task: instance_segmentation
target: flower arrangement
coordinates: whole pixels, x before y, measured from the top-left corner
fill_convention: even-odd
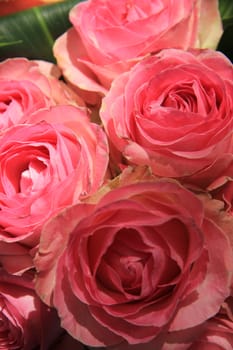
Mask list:
[[[227,37],[232,31],[233,8],[230,1],[204,0],[145,0],[86,0],[65,2],[27,10],[0,18],[0,33],[7,33],[7,23],[19,22],[34,13],[51,47],[45,46],[45,56],[38,48],[25,46],[21,37],[5,38],[1,44],[0,81],[0,296],[0,349],[82,350],[86,349],[127,350],[196,350],[218,349],[229,350],[233,348],[233,81],[232,50]],[[59,24],[54,40],[45,16],[63,19],[62,7],[69,16],[69,26]],[[20,11],[30,6],[21,3]]]

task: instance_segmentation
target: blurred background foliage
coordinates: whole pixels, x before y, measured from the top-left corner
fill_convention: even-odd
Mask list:
[[[42,59],[50,61],[54,61],[52,50],[53,44],[56,38],[66,31],[71,25],[68,17],[70,9],[81,0],[0,0],[0,61],[10,57],[23,56],[32,59]],[[219,7],[222,19],[224,31],[219,43],[217,49],[229,57],[233,63],[233,0],[219,0]],[[9,13],[13,11],[15,13]]]
[[[52,47],[55,39],[67,30],[71,25],[69,21],[68,15],[71,8],[81,0],[49,1],[47,0],[46,5],[42,5],[42,1],[33,0],[29,6],[30,8],[19,11],[19,7],[17,8],[17,12],[5,15],[0,17],[0,60],[12,57],[23,56],[32,59],[42,59],[50,61],[55,61],[52,52]],[[40,6],[30,7],[37,2]],[[0,1],[0,15],[2,5]],[[26,4],[21,1],[23,7]],[[8,0],[9,4],[12,0]],[[16,2],[21,0],[13,0]],[[12,4],[12,8],[14,11],[14,7]],[[6,8],[4,12],[8,12]]]
[[[231,59],[232,63],[233,61],[233,0],[219,0],[219,7],[222,19],[224,31],[219,43],[218,47],[217,49],[222,52]]]

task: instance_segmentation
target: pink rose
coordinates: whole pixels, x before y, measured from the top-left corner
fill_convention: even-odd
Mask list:
[[[233,126],[233,71],[231,62],[221,53],[210,50],[196,50],[189,52],[173,49],[166,49],[155,55],[143,60],[129,71],[118,77],[113,83],[109,92],[103,100],[100,115],[106,131],[113,146],[112,151],[117,162],[150,166],[154,174],[161,176],[178,178],[202,186],[206,186],[230,170],[233,158],[232,130]],[[227,174],[232,176],[232,172]]]
[[[16,125],[6,130],[0,137],[0,160],[1,164],[0,177],[0,201],[1,205],[0,218],[1,229],[0,234],[0,256],[6,252],[6,247],[1,252],[1,242],[10,243],[20,242],[28,248],[33,248],[38,244],[41,226],[49,218],[62,208],[67,206],[96,191],[103,184],[108,164],[108,148],[105,134],[99,126],[90,122],[88,117],[82,110],[72,106],[57,106],[47,110],[42,110],[32,115],[29,124]],[[12,273],[12,265],[16,264],[16,271],[19,264],[18,259],[10,262],[5,261],[4,266],[10,264]],[[17,245],[11,255],[25,254],[21,252],[17,254]],[[18,268],[23,269],[23,265]]]
[[[144,56],[168,47],[175,47],[185,49],[192,47],[203,48],[215,48],[222,33],[221,19],[218,9],[218,2],[214,0],[181,0],[177,2],[164,0],[160,1],[154,0],[121,0],[115,2],[111,0],[88,0],[78,4],[70,11],[70,21],[74,26],[57,39],[54,48],[54,53],[58,63],[61,68],[66,79],[81,90],[93,91],[105,94],[113,79],[121,73],[128,70],[139,60]]]
[[[43,300],[57,308],[61,321],[61,325],[75,338],[85,344],[92,346],[108,346],[115,345],[118,350],[125,344],[141,344],[153,341],[153,349],[158,349],[156,340],[162,332],[183,330],[199,325],[216,314],[221,304],[230,293],[233,260],[232,251],[228,238],[222,230],[208,215],[200,199],[177,183],[167,180],[139,182],[127,185],[125,178],[125,186],[100,190],[100,198],[95,194],[93,204],[91,197],[88,202],[69,207],[47,223],[42,231],[41,242],[36,260],[38,275],[36,288]]]
[[[25,58],[11,58],[0,63],[0,130],[4,129],[18,123],[26,122],[28,116],[39,109],[61,104],[68,104],[84,106],[84,103],[81,98],[74,93],[65,83],[59,80],[61,73],[57,66],[51,63],[43,61],[30,61]]]
[[[46,350],[61,332],[59,324],[59,320],[55,311],[44,305],[34,291],[32,281],[30,275],[26,274],[22,276],[15,276],[8,274],[0,267],[0,348],[10,350],[31,350],[40,345],[40,349]]]

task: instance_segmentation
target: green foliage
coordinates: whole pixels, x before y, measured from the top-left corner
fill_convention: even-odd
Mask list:
[[[69,0],[63,2],[45,6],[36,7],[10,15],[2,17],[0,17],[0,60],[12,57],[23,56],[32,59],[42,59],[50,61],[55,61],[52,52],[52,47],[55,39],[67,30],[72,25],[69,21],[68,15],[71,8],[80,1],[78,0]]]
[[[231,0],[219,0],[219,8],[224,27],[225,28],[229,25],[233,25],[233,1]]]
[[[222,52],[233,62],[233,0],[219,0],[219,9],[220,11],[223,24],[224,32],[221,38],[218,46],[217,49],[218,50]]]
[[[220,40],[217,50],[223,52],[233,63],[233,39],[232,41],[233,35],[233,25],[229,25],[225,30]]]

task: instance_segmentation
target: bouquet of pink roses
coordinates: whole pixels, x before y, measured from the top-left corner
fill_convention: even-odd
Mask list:
[[[0,59],[0,349],[46,350],[85,349],[128,350],[231,350],[233,346],[233,84],[232,47],[228,40],[232,30],[233,7],[229,1],[205,0],[117,0],[97,0],[73,1],[35,8],[0,18]],[[33,14],[49,43],[44,52],[31,40],[24,34]],[[22,27],[14,37],[8,26],[13,23]],[[69,15],[69,26],[59,23],[66,16],[62,9]],[[59,30],[53,30],[52,15]]]

